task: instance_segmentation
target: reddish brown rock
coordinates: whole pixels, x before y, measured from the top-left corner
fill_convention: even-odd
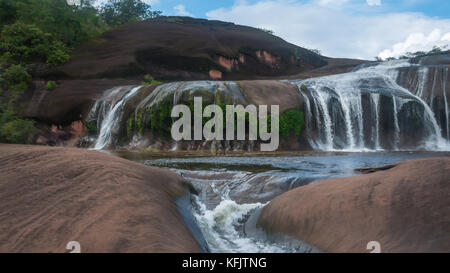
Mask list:
[[[222,77],[222,72],[217,70],[210,70],[209,73],[210,78],[213,80],[220,80]]]
[[[99,152],[76,149],[13,145],[0,144],[0,224],[0,252],[66,252],[66,244],[70,241],[78,241],[81,245],[81,252],[199,252],[199,247],[180,215],[175,204],[175,197],[188,193],[188,184],[183,178],[169,171],[146,166]]]
[[[274,36],[259,29],[225,22],[185,17],[161,17],[140,22],[125,24],[107,32],[75,49],[72,53],[70,62],[46,73],[72,79],[105,78],[124,78],[141,79],[143,75],[150,74],[156,78],[166,81],[183,80],[208,80],[208,73],[211,69],[222,70],[225,80],[234,80],[243,78],[250,79],[271,76],[279,76],[303,72],[323,66],[327,64],[324,57],[308,50],[289,43],[278,37]],[[229,69],[229,64],[223,66],[225,58],[234,61],[245,55],[245,65],[242,61],[238,71]],[[295,57],[295,63],[290,63],[291,57]],[[275,58],[278,65],[273,65]]]
[[[292,84],[280,81],[272,80],[254,80],[252,81],[238,81],[237,83],[241,89],[245,96],[251,104],[260,105],[268,105],[270,111],[270,105],[280,105],[280,112],[290,109],[301,109],[302,105],[298,92],[298,87]]]
[[[346,178],[335,178],[300,187],[283,194],[274,199],[263,210],[258,221],[259,225],[272,233],[281,233],[296,237],[326,252],[370,252],[366,249],[368,241],[378,241],[381,245],[381,252],[450,252],[450,157],[440,158],[418,159],[403,162],[389,169],[365,175]]]

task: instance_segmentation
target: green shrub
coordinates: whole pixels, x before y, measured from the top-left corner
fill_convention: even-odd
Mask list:
[[[46,85],[46,89],[50,91],[54,89],[56,87],[56,83],[53,81],[48,81]]]
[[[53,35],[48,33],[44,33],[41,29],[33,25],[25,24],[19,21],[12,25],[4,26],[0,34],[0,54],[4,60],[8,60],[18,63],[27,63],[35,61],[39,61],[51,64],[58,64],[68,61],[69,57],[69,50],[65,44],[55,39]]]
[[[0,125],[0,141],[8,143],[19,144],[25,144],[29,142],[30,138],[35,131],[34,122],[29,120],[18,119],[14,119],[10,121]]]
[[[55,40],[50,47],[50,52],[48,52],[46,60],[46,63],[54,65],[68,62],[70,58],[69,51],[69,50],[62,42],[56,41]]]
[[[147,74],[144,77],[144,78],[141,84],[143,85],[158,84],[162,84],[163,82],[155,80],[151,75]]]
[[[8,88],[14,91],[24,91],[28,89],[28,84],[24,82],[21,82],[19,83],[8,86],[10,87]],[[15,93],[19,96],[21,93],[21,92],[19,93]]]
[[[19,64],[17,65],[12,65],[3,72],[2,77],[8,87],[14,85],[24,83],[28,84],[29,83],[30,83],[32,78],[25,67]]]
[[[134,125],[135,121],[134,114],[132,114],[132,115],[127,121],[127,136],[130,137],[131,137],[134,131]]]
[[[302,130],[304,123],[304,114],[302,111],[293,109],[285,112],[280,115],[279,122],[279,126],[280,134],[283,136],[289,136],[290,133],[293,132],[298,136],[301,135]]]
[[[0,126],[13,120],[17,118],[15,112],[10,109],[5,108],[5,106],[1,105],[0,106]],[[3,109],[4,108],[6,109]]]
[[[100,15],[104,22],[110,26],[116,26],[127,23],[132,22],[141,21],[146,19],[153,18],[161,16],[162,11],[152,11],[151,6],[144,2],[146,1],[136,0],[123,0],[119,1],[113,0],[108,0],[102,7],[99,12]]]
[[[96,122],[87,122],[85,125],[87,129],[89,135],[97,135],[98,133],[98,129],[96,124],[94,123]]]

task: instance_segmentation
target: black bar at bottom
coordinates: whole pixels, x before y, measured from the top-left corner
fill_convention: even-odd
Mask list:
[[[100,270],[97,272],[104,272],[110,269],[115,272],[119,269],[129,269],[125,272],[136,272],[131,268],[138,268],[140,272],[293,272],[304,272],[311,268],[315,270],[328,269],[338,269],[353,270],[358,269],[363,271],[367,269],[385,272],[395,264],[403,270],[416,269],[420,266],[425,266],[431,271],[433,267],[440,268],[445,268],[450,255],[446,254],[0,254],[0,262],[4,268],[8,263],[16,270],[24,266],[30,267],[35,270],[58,269],[64,271],[68,269],[80,272],[92,272],[92,270]]]

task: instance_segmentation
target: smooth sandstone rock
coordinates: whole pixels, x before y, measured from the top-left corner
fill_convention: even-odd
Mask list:
[[[81,246],[81,252],[199,252],[199,246],[183,221],[174,201],[177,197],[188,193],[190,187],[183,178],[169,171],[143,165],[99,152],[75,149],[0,144],[0,229],[0,252],[66,252],[66,246],[69,241],[78,241]]]
[[[270,233],[280,233],[293,236],[326,252],[370,252],[366,248],[369,241],[378,241],[381,245],[381,252],[450,252],[450,158],[440,158],[418,159],[403,162],[392,168],[365,175],[345,178],[334,178],[297,188],[279,196],[263,209],[257,224]]]

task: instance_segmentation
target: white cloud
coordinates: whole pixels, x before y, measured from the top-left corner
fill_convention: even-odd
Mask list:
[[[419,13],[396,13],[368,15],[364,14],[355,14],[351,12],[350,3],[338,9],[322,5],[316,1],[304,3],[290,0],[262,0],[256,3],[251,4],[242,1],[238,2],[231,8],[223,8],[211,11],[206,14],[207,18],[233,22],[244,25],[268,28],[273,30],[275,34],[290,42],[303,47],[320,49],[326,55],[333,57],[342,57],[371,59],[388,49],[392,50],[393,45],[406,41],[412,33],[430,33],[435,29],[440,29],[441,33],[450,33],[450,19],[431,18]]]
[[[445,46],[450,44],[450,32],[443,34],[440,29],[434,29],[428,36],[423,33],[413,33],[409,35],[407,39],[403,42],[398,43],[394,45],[391,49],[387,49],[381,52],[378,56],[384,59],[390,57],[398,57],[402,55],[407,52],[427,51],[431,50],[435,46]]]
[[[183,16],[188,16],[193,17],[194,15],[186,10],[185,6],[180,4],[175,6],[174,5],[173,9],[176,15]]]
[[[370,6],[380,6],[381,4],[381,0],[366,0],[367,4]]]

